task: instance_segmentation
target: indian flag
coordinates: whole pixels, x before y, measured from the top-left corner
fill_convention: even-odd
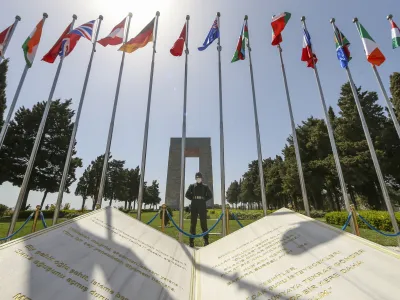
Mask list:
[[[27,38],[22,46],[23,52],[24,50],[24,55],[26,62],[26,64],[30,67],[32,66],[37,50],[39,43],[41,38],[43,25],[44,23],[44,19],[42,19],[37,25],[28,38]]]
[[[392,45],[393,49],[400,47],[400,31],[398,27],[394,21],[392,20],[390,20],[392,29],[391,28],[392,40]]]
[[[359,23],[358,22],[357,27],[359,32],[363,43],[365,52],[367,57],[367,60],[373,65],[379,66],[385,61],[385,57],[382,53],[378,47],[376,43],[363,26]]]

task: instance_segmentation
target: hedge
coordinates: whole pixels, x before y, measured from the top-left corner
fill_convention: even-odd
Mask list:
[[[382,231],[393,232],[393,228],[388,212],[384,211],[359,211],[360,215],[365,219],[373,226]],[[325,217],[327,224],[338,225],[343,226],[347,220],[348,214],[345,210],[344,212],[331,212],[326,214]],[[362,220],[357,216],[357,221],[360,228],[368,228],[368,226],[362,222]],[[400,212],[396,212],[395,215],[398,224],[400,225]]]
[[[82,213],[81,211],[73,210],[61,210],[59,213],[59,218],[66,218],[71,219],[79,216],[83,214],[88,212],[89,211],[85,211]],[[27,210],[25,211],[20,211],[18,219],[27,219],[30,214],[35,212],[35,210]],[[42,212],[43,214],[46,219],[50,219],[53,218],[54,212],[55,211],[47,210],[43,210]]]

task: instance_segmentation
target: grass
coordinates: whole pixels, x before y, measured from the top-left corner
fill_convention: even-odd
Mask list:
[[[397,246],[397,239],[392,237],[385,237],[371,230],[360,228],[361,237],[384,246]],[[9,228],[10,217],[6,218],[0,219],[0,238],[5,237]],[[30,234],[33,221],[30,221],[14,238],[18,238]],[[178,239],[179,233],[172,224],[169,227],[165,228],[165,233],[173,238]],[[229,220],[229,232],[231,233],[241,228],[235,220]],[[142,212],[142,222],[147,223],[155,214],[155,212]],[[161,230],[161,220],[158,216],[150,225],[157,230]],[[209,239],[210,243],[211,243],[221,238],[221,235],[210,234]],[[189,232],[190,224],[190,220],[185,219],[183,228],[185,232]],[[203,238],[195,238],[195,246],[199,247],[203,246]],[[213,233],[222,233],[222,220],[213,231]],[[174,212],[173,220],[179,225],[179,216],[178,212]],[[256,220],[241,220],[240,222],[245,226],[255,221]],[[216,219],[209,219],[207,223],[209,229],[214,223],[215,225]],[[38,220],[36,231],[43,229],[43,226],[40,220]],[[200,221],[198,220],[196,229],[196,233],[201,233]],[[16,229],[18,229],[24,223],[24,219],[17,222]],[[189,238],[184,235],[184,243],[189,245]],[[317,218],[316,220],[326,223],[325,218]],[[46,219],[46,222],[49,226],[52,222],[51,219]],[[133,214],[129,214],[131,217],[136,218],[136,214],[134,212]],[[340,229],[342,226],[334,225],[329,225]],[[351,229],[349,226],[346,231],[351,233]],[[64,221],[67,219],[59,219],[59,223]],[[214,215],[217,219],[218,215]]]
[[[381,245],[386,246],[398,246],[397,241],[398,240],[394,237],[387,237],[377,233],[374,231],[369,229],[359,228],[360,234],[361,237]],[[343,226],[327,224],[331,226],[341,229],[342,227]],[[349,225],[346,229],[346,231],[352,233],[352,230]],[[326,220],[323,218],[318,218],[316,219],[320,221],[326,223]]]
[[[8,230],[11,218],[9,217],[7,218],[1,218],[0,221],[0,238],[6,237],[7,235]],[[33,217],[32,220],[27,223],[24,228],[13,237],[13,239],[19,238],[31,233],[31,231],[33,223]],[[36,232],[44,228],[42,223],[40,219],[39,218],[37,224],[36,228]],[[26,220],[18,220],[14,231],[18,230],[25,221]],[[45,219],[47,225],[51,225],[52,223],[52,219]],[[59,219],[57,223],[60,223],[64,221],[68,219]]]

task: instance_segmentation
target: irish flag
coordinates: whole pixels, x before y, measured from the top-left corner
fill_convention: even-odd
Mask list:
[[[400,47],[400,31],[398,27],[394,21],[392,20],[390,20],[392,29],[391,28],[392,40],[392,45],[393,49]]]
[[[385,61],[385,57],[382,53],[378,47],[376,43],[363,26],[359,23],[358,22],[357,27],[359,32],[363,43],[365,52],[367,57],[367,60],[373,65],[379,66]]]
[[[26,62],[26,64],[30,67],[32,66],[37,50],[41,37],[43,25],[44,23],[44,19],[42,19],[37,25],[28,38],[27,38],[22,46],[23,52],[24,50],[24,55]]]

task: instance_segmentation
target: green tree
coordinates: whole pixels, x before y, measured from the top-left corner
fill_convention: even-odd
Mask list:
[[[71,100],[63,101],[57,100],[52,102],[43,135],[40,144],[24,201],[23,200],[22,209],[26,207],[28,195],[31,190],[44,192],[43,204],[48,193],[58,192],[73,126],[72,119],[74,115],[74,111],[70,108],[71,104]],[[34,143],[44,110],[46,102],[39,102],[30,109],[22,107],[17,111],[14,118],[11,122],[2,148],[0,154],[0,184],[7,180],[16,186],[21,186]],[[82,162],[80,158],[74,157],[71,160],[66,186],[65,192],[69,193],[69,187],[76,180],[75,173],[76,169],[82,166]],[[72,155],[76,155],[75,148]]]
[[[77,196],[81,196],[82,198],[82,202],[81,211],[83,211],[85,206],[86,201],[89,196],[89,178],[91,170],[91,165],[87,167],[83,173],[83,174],[79,179],[75,192],[76,197]]]
[[[241,193],[239,182],[235,180],[230,185],[227,190],[226,195],[227,202],[231,204],[236,206],[236,209],[240,199],[240,191]]]
[[[0,128],[3,126],[4,114],[6,107],[6,88],[7,84],[6,81],[6,77],[8,69],[8,59],[4,60],[0,63]]]
[[[400,73],[396,72],[394,72],[390,77],[390,90],[392,95],[392,99],[391,99],[397,115],[397,118],[400,119]]]
[[[145,192],[144,199],[143,201],[145,205],[150,205],[154,207],[154,206],[159,204],[161,202],[161,198],[159,196],[160,192],[159,191],[159,183],[156,181],[158,180],[153,180],[151,186],[146,187]]]

